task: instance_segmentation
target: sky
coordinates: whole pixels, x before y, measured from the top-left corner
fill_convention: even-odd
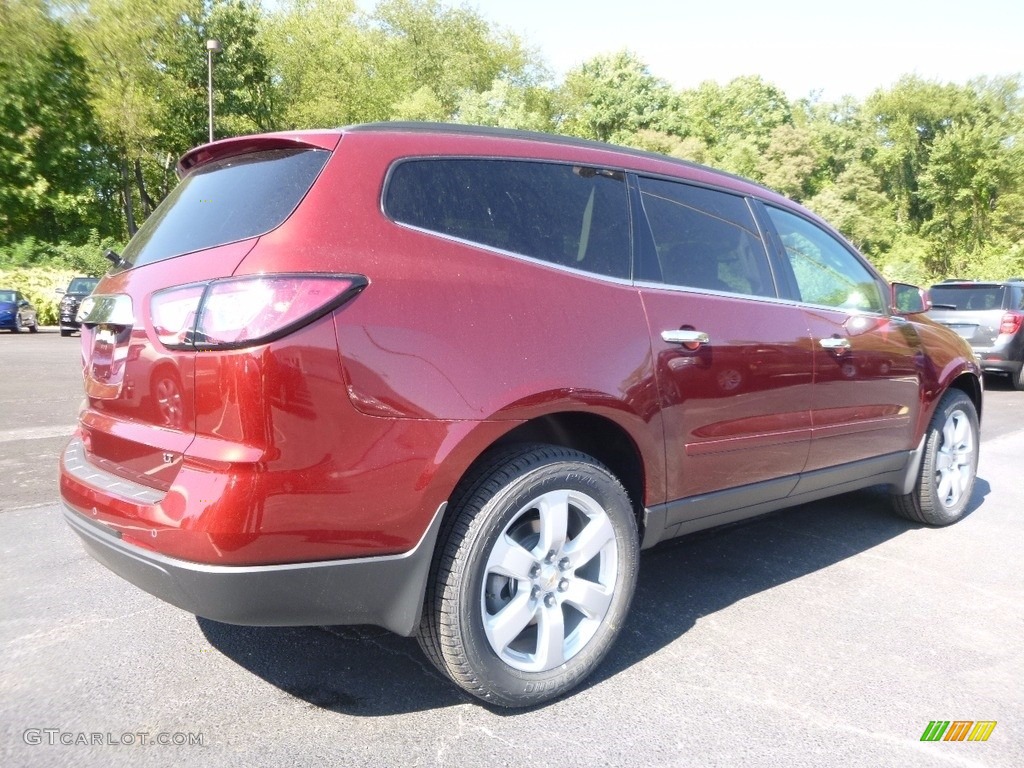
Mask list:
[[[446,5],[465,5],[479,11],[486,20],[516,32],[539,51],[559,81],[567,71],[595,55],[628,48],[647,64],[651,72],[679,89],[693,88],[708,79],[724,84],[738,75],[759,75],[794,99],[818,92],[822,100],[836,100],[847,94],[861,100],[877,88],[890,88],[903,74],[915,74],[929,80],[962,83],[979,76],[990,77],[1024,72],[1024,0],[856,0],[840,3],[830,0],[516,0],[480,0],[463,3],[443,0]]]

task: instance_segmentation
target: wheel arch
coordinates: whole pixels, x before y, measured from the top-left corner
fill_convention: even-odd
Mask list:
[[[637,520],[638,528],[643,536],[644,508],[648,495],[647,485],[649,470],[638,443],[623,426],[605,416],[575,411],[562,411],[536,417],[518,425],[495,440],[483,450],[462,474],[450,498],[456,498],[465,479],[473,476],[480,465],[488,462],[494,454],[516,444],[540,443],[574,449],[590,455],[606,466],[619,480],[626,489]]]
[[[956,389],[964,392],[973,403],[980,423],[982,416],[983,395],[982,394],[982,383],[980,377],[972,374],[968,372],[964,372],[950,383],[948,389]]]

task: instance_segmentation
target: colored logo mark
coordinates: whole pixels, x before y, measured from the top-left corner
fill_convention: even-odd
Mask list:
[[[998,721],[930,721],[920,739],[922,741],[987,741]]]

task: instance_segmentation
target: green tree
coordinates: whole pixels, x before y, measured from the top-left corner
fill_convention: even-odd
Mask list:
[[[354,0],[293,0],[269,16],[263,38],[276,75],[275,99],[285,127],[332,127],[361,122],[394,119],[452,120],[467,92],[480,93],[490,90],[497,79],[517,87],[527,88],[540,78],[519,38],[491,27],[478,12],[463,8],[446,8],[435,0],[390,0],[380,3],[370,15],[360,12]]]
[[[10,243],[26,237],[84,242],[92,230],[110,231],[115,224],[103,214],[102,199],[109,194],[109,176],[105,173],[103,148],[89,102],[90,88],[84,60],[62,20],[51,18],[42,0],[13,0],[0,4],[0,170],[0,243]]]
[[[734,79],[724,86],[711,81],[704,82],[696,89],[681,93],[675,128],[681,135],[696,137],[708,148],[709,158],[714,164],[727,170],[757,178],[760,174],[760,155],[769,147],[775,129],[793,122],[792,108],[784,93],[758,76],[747,76]]]
[[[480,92],[466,89],[460,97],[454,119],[460,123],[539,131],[549,131],[553,129],[551,91],[538,86],[519,85],[508,78],[503,77],[495,80],[487,91]]]
[[[517,35],[491,25],[478,11],[465,7],[446,7],[436,0],[382,0],[368,20],[369,27],[379,35],[382,58],[379,75],[393,83],[393,89],[404,96],[429,86],[447,118],[453,116],[465,91],[482,92],[489,90],[496,79],[507,79],[518,85],[531,85],[538,77],[531,69],[530,53]]]
[[[763,183],[785,195],[799,201],[806,199],[811,192],[813,176],[817,166],[817,154],[814,147],[814,137],[808,126],[784,123],[776,127],[770,135],[768,143],[758,160],[758,176]]]
[[[206,54],[206,41],[213,38],[221,42],[222,50],[213,54],[215,138],[273,130],[276,126],[271,99],[271,72],[269,58],[258,43],[263,20],[259,5],[245,0],[212,0],[193,9],[197,16],[185,15],[170,29],[154,52],[154,64],[161,76],[157,82],[156,95],[160,108],[156,121],[161,149],[176,156],[208,140],[208,62]]]
[[[270,61],[274,79],[271,99],[279,122],[283,128],[328,128],[359,122],[387,119],[392,104],[400,97],[384,73],[384,36],[369,29],[353,0],[291,0],[267,17],[261,39]]]
[[[630,143],[636,133],[658,127],[659,116],[671,99],[671,90],[667,83],[651,74],[647,66],[633,53],[624,50],[612,54],[596,56],[568,73],[559,95],[561,114],[558,125],[561,131],[575,136],[619,143]]]

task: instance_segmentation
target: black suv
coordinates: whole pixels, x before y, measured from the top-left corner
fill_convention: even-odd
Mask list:
[[[969,342],[978,358],[984,372],[1008,375],[1015,390],[1024,390],[1024,278],[1013,278],[1003,282],[986,282],[951,280],[932,286],[930,293],[933,307],[929,314],[934,320],[947,326],[958,333]]]
[[[74,332],[80,330],[80,324],[76,318],[81,301],[92,292],[99,282],[99,278],[91,277],[75,277],[71,281],[59,304],[60,332],[61,336],[69,336]]]

